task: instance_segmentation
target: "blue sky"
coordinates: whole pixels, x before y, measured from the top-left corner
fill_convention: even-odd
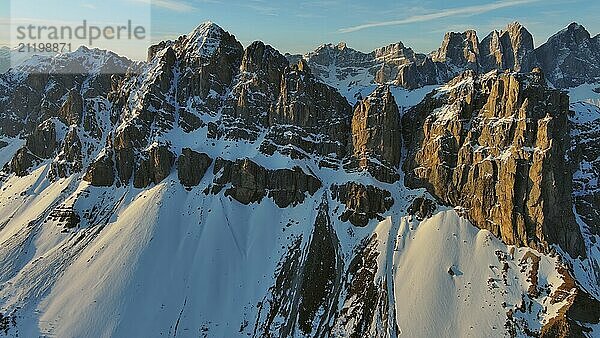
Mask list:
[[[600,10],[600,2],[593,0],[512,0],[479,1],[469,0],[442,1],[420,0],[373,0],[367,1],[341,0],[152,0],[13,0],[10,10],[2,8],[0,19],[5,27],[12,15],[13,22],[52,21],[67,21],[75,23],[84,19],[100,22],[125,22],[130,19],[137,23],[150,26],[152,42],[174,38],[190,31],[203,21],[211,20],[232,33],[245,45],[255,40],[261,40],[274,46],[282,52],[302,53],[313,49],[323,43],[346,41],[351,48],[367,51],[399,40],[419,52],[429,52],[438,47],[445,31],[462,31],[473,28],[477,30],[481,39],[492,29],[501,29],[510,21],[520,21],[534,34],[536,46],[543,43],[549,36],[574,21],[584,25],[594,36],[600,32],[600,21],[596,18]],[[109,48],[137,59],[144,58],[146,41],[136,44],[110,42],[99,47]],[[5,33],[0,34],[0,43],[7,44],[11,38]]]

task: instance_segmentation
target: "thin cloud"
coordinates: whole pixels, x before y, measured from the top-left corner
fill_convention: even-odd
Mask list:
[[[138,2],[139,2],[158,7],[178,12],[186,12],[195,10],[195,8],[189,4],[178,0],[132,0]]]
[[[541,1],[539,0],[513,0],[509,1],[500,1],[489,4],[464,7],[458,8],[454,8],[426,14],[412,16],[404,19],[398,20],[369,23],[340,29],[337,31],[343,33],[348,33],[376,27],[401,25],[413,23],[430,21],[438,19],[460,15],[472,15],[484,13],[499,9],[521,5]]]
[[[263,0],[251,0],[246,3],[242,6],[264,15],[271,16],[278,16],[279,10],[279,9],[273,6],[268,6],[269,3]]]
[[[88,3],[83,3],[85,4],[81,4],[81,7],[93,10],[96,10],[97,8],[94,4]]]

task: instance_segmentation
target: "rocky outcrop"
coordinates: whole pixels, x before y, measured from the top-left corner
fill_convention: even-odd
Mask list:
[[[338,238],[328,213],[329,205],[325,197],[318,208],[313,230],[305,245],[301,247],[302,241],[301,237],[295,240],[292,245],[286,250],[286,254],[279,265],[275,277],[275,284],[269,289],[268,296],[258,304],[258,316],[255,329],[254,336],[268,337],[274,336],[285,337],[295,336],[299,332],[307,336],[327,336],[331,329],[331,321],[336,314],[341,286],[343,262]]]
[[[51,178],[65,178],[74,173],[77,173],[83,170],[83,164],[82,143],[77,132],[77,128],[71,128],[67,133],[62,143],[59,154],[53,163],[52,162]]]
[[[289,65],[287,59],[271,46],[258,41],[249,45],[244,52],[241,65],[242,78],[241,82],[244,83],[249,81],[253,84],[248,87],[242,87],[237,107],[239,116],[248,116],[248,112],[241,112],[249,106],[254,106],[264,101],[270,105],[261,107],[264,110],[255,112],[264,114],[274,109],[270,106],[274,103],[280,90],[281,78],[285,68]],[[265,98],[250,97],[255,91],[261,94],[271,94]]]
[[[66,100],[59,111],[58,115],[60,120],[67,126],[72,125],[79,125],[82,119],[83,113],[83,99],[80,93],[79,93],[74,90],[69,91],[69,92]]]
[[[481,68],[486,72],[494,69],[503,70],[508,69],[516,71],[522,70],[527,71],[531,69],[521,69],[529,66],[523,64],[527,59],[534,48],[533,37],[522,25],[517,22],[513,22],[507,26],[505,30],[498,31],[494,30],[480,42],[479,48]]]
[[[467,215],[478,227],[489,230],[506,243],[548,250],[550,244],[557,244],[573,257],[585,256],[583,239],[572,211],[571,185],[572,175],[565,154],[570,145],[568,119],[569,99],[563,92],[547,88],[543,75],[539,71],[531,74],[489,74],[480,78],[468,72],[430,95],[403,117],[403,131],[408,149],[408,155],[403,167],[406,173],[405,182],[409,187],[425,187],[444,203],[463,207]]]
[[[308,53],[305,57],[311,69],[316,77],[320,79],[327,79],[326,83],[334,80],[343,81],[356,76],[360,73],[362,69],[371,69],[375,64],[372,53],[367,54],[348,47],[346,43],[342,42],[336,44],[325,44],[318,47],[315,51]],[[288,57],[291,63],[298,63],[302,57],[292,59]],[[332,68],[336,69],[334,73],[330,72]]]
[[[408,64],[416,62],[418,57],[416,53],[411,48],[407,47],[401,42],[397,42],[377,49],[374,52],[374,59],[382,65],[375,75],[375,82],[382,84],[389,83],[399,78],[399,70]]]
[[[378,84],[392,84],[411,89],[420,87],[424,85],[439,83],[446,72],[445,65],[432,62],[430,57],[415,52],[400,41],[377,49],[369,53],[363,53],[348,47],[345,43],[322,45],[313,52],[309,53],[304,56],[313,72],[318,79],[337,88],[342,92],[348,91],[351,93],[356,90],[355,86],[362,86],[369,85],[374,82]],[[289,55],[288,60],[292,63],[296,63],[304,57],[297,55]]]
[[[292,65],[286,68],[281,80],[280,93],[275,109],[269,116],[269,131],[266,137],[267,141],[261,145],[261,150],[271,154],[277,149],[282,153],[297,158],[307,157],[309,155],[331,156],[335,158],[341,158],[345,156],[351,111],[351,107],[347,102],[335,89],[317,81],[314,77],[305,61],[301,60],[298,64]]]
[[[257,140],[261,128],[268,127],[269,121],[269,115],[273,113],[279,97],[282,78],[284,71],[288,65],[287,59],[272,47],[261,42],[257,41],[249,45],[244,52],[240,68],[240,77],[233,89],[233,95],[225,105],[223,123],[225,137],[229,139],[240,139]]]
[[[79,121],[82,110],[82,99],[86,98],[102,100],[106,98],[111,89],[112,78],[121,78],[131,66],[132,62],[111,52],[98,49],[91,50],[83,47],[73,52],[56,56],[37,56],[34,62],[25,62],[0,75],[0,132],[11,137],[30,134],[43,122],[50,118],[59,118],[68,125]]]
[[[518,22],[512,22],[502,30],[489,33],[483,40],[479,41],[475,31],[455,32],[446,32],[440,48],[428,55],[416,53],[410,48],[399,42],[377,49],[370,53],[362,53],[344,45],[324,45],[304,56],[317,78],[324,82],[336,87],[348,97],[355,97],[357,89],[352,86],[368,86],[373,83],[382,84],[392,84],[411,89],[418,88],[426,85],[443,84],[464,71],[473,70],[481,74],[494,70],[529,71],[535,67],[541,68],[547,75],[547,79],[557,88],[570,88],[585,83],[594,83],[600,80],[600,35],[593,36],[581,25],[574,23],[551,37],[544,44],[534,49],[533,38],[530,32]],[[297,55],[287,57],[295,62],[303,57]]]
[[[462,33],[450,32],[445,34],[441,47],[431,55],[433,61],[447,64],[452,68],[451,71],[456,72],[460,72],[466,70],[473,70],[477,71],[479,68],[479,42],[477,34],[474,30],[469,30]]]
[[[212,162],[212,159],[206,154],[196,152],[188,148],[184,148],[177,161],[177,167],[178,177],[182,185],[186,187],[193,187],[198,185]]]
[[[36,156],[30,153],[27,148],[23,147],[17,151],[9,163],[8,162],[2,170],[6,172],[13,173],[18,176],[21,177],[27,176],[29,173],[29,169],[33,167],[36,164],[40,162],[40,159]]]
[[[433,215],[437,208],[436,203],[430,199],[425,197],[417,197],[412,201],[410,206],[408,207],[407,212],[409,215],[414,216],[420,221],[430,218]]]
[[[81,217],[77,213],[72,206],[67,206],[61,205],[50,211],[52,212],[48,215],[48,219],[57,223],[57,225],[63,227],[63,231],[67,231],[74,228],[78,227],[81,221]]]
[[[390,294],[394,290],[389,290],[388,274],[382,273],[379,263],[385,253],[379,250],[382,239],[378,238],[377,234],[373,234],[362,241],[356,251],[356,255],[351,259],[342,280],[344,291],[340,300],[341,307],[333,325],[333,336],[347,336],[355,338],[362,337],[383,337],[391,335],[396,336],[400,335],[394,312],[390,312],[389,300]]]
[[[392,94],[386,85],[378,88],[366,98],[358,102],[355,108],[351,126],[351,150],[352,158],[359,168],[367,170],[376,178],[381,181],[390,183],[399,179],[397,168],[400,162],[401,152],[401,132],[399,111]]]
[[[259,202],[266,196],[272,199],[279,207],[283,208],[301,203],[305,200],[307,192],[312,197],[321,186],[321,182],[313,175],[305,174],[301,168],[269,170],[248,159],[240,159],[234,162],[217,158],[214,165],[214,181],[209,190],[214,194],[219,193],[223,188],[228,187],[224,194],[231,197],[241,203],[246,204]]]
[[[329,317],[333,315],[337,309],[338,301],[337,297],[339,293],[343,260],[340,254],[339,241],[329,216],[329,206],[325,199],[320,205],[318,211],[311,240],[308,246],[308,254],[303,266],[302,276],[303,276],[299,290],[298,309],[298,327],[304,334],[308,335],[314,332],[323,334],[328,331]]]
[[[581,219],[587,226],[592,234],[600,235],[600,183],[597,178],[600,171],[600,108],[583,102],[577,102],[570,107],[575,110],[572,115],[570,120],[571,138],[571,148],[569,154],[569,158],[573,166],[574,175],[573,180],[573,196],[576,212]]]
[[[202,24],[189,34],[176,40],[173,47],[175,57],[179,63],[179,67],[182,73],[178,78],[177,100],[182,103],[195,96],[206,100],[206,108],[215,109],[218,104],[218,97],[209,96],[211,90],[222,95],[232,83],[239,70],[244,50],[241,44],[230,34],[217,25],[211,22]]]
[[[50,120],[47,120],[35,129],[31,135],[27,139],[26,145],[29,150],[35,155],[41,158],[50,158],[54,153],[56,149],[57,145],[56,128],[54,122]]]
[[[332,185],[330,189],[332,198],[344,204],[345,208],[339,218],[344,222],[348,221],[356,226],[363,227],[368,225],[369,221],[373,219],[383,220],[382,214],[389,210],[395,202],[389,192],[370,185],[366,186],[352,182],[341,185]]]
[[[567,299],[566,304],[558,310],[558,314],[542,327],[540,331],[540,338],[546,338],[557,337],[561,338],[572,337],[587,337],[592,330],[588,326],[600,324],[600,302],[579,286],[566,268],[562,267],[559,271],[563,280],[563,282],[551,296],[554,303]]]
[[[158,146],[153,146],[143,154],[141,159],[135,171],[133,185],[137,188],[144,188],[150,185],[151,183],[158,184],[170,175],[171,169],[175,160],[175,156],[169,149],[169,147],[162,145],[156,145]]]
[[[112,157],[112,153],[104,153],[90,165],[83,179],[88,182],[93,186],[101,187],[105,187],[112,186],[115,180],[114,163]]]

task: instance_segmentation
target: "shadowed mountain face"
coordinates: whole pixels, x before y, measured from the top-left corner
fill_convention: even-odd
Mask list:
[[[468,335],[565,337],[596,334],[600,313],[597,163],[600,110],[592,101],[570,102],[566,92],[556,89],[595,81],[594,68],[574,69],[569,59],[595,60],[597,39],[573,24],[536,49],[528,31],[516,22],[479,40],[475,31],[446,34],[441,47],[430,55],[419,54],[399,42],[365,54],[342,45],[325,45],[303,57],[287,56],[258,40],[244,48],[231,33],[208,21],[187,35],[149,47],[147,62],[135,63],[106,51],[83,49],[54,58],[30,60],[0,76],[0,331],[13,336],[232,336],[331,337]],[[80,74],[62,74],[60,68],[82,66]],[[430,93],[409,89],[436,84]],[[561,52],[555,59],[544,55]]]

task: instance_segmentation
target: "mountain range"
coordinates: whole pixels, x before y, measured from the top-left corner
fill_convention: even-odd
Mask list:
[[[516,22],[479,40],[476,32],[447,33],[439,49],[425,56],[398,42],[366,54],[342,44],[324,45],[305,55],[284,54],[258,40],[245,47],[233,35],[210,21],[184,36],[149,47],[147,61],[135,62],[108,51],[82,47],[73,53],[27,59],[0,76],[0,334],[17,337],[161,337],[306,337],[431,337],[435,336],[590,337],[600,335],[600,190],[598,186],[600,130],[600,41],[575,22],[535,49],[532,34]]]

